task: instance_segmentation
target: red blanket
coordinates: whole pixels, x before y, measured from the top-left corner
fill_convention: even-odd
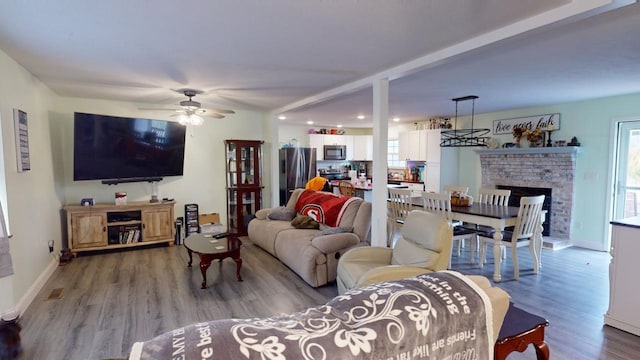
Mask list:
[[[331,193],[306,190],[300,194],[295,206],[296,212],[310,217],[319,223],[323,223],[334,228],[338,226],[344,213],[349,205],[358,198],[353,197],[337,195]]]

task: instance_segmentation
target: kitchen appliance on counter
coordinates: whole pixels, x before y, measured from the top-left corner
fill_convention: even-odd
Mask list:
[[[347,170],[343,168],[328,168],[324,169],[319,169],[319,176],[323,177],[329,180],[348,180],[350,179],[348,170]]]
[[[323,149],[324,153],[324,160],[346,160],[346,146],[344,145],[324,145]]]
[[[286,205],[294,189],[299,188],[304,188],[307,182],[312,178],[316,176],[316,148],[287,147],[279,150],[279,160],[280,164],[279,175],[279,181],[280,205]]]
[[[366,162],[360,162],[358,169],[359,173],[359,177],[364,177],[366,178],[368,173],[367,166]]]

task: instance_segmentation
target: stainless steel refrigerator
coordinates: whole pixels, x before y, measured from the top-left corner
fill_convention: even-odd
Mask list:
[[[307,182],[312,178],[316,176],[316,148],[311,148],[290,147],[288,148],[283,148],[279,150],[280,173],[279,178],[280,200],[280,205],[285,205],[294,189],[299,188],[304,188]]]

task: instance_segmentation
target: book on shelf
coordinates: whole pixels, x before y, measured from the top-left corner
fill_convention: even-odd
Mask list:
[[[140,241],[140,231],[141,230],[137,229],[134,231],[133,242],[136,243]]]
[[[120,229],[119,236],[119,240],[120,244],[129,244],[137,242],[139,242],[140,238],[140,228],[136,226],[132,227],[121,227]]]

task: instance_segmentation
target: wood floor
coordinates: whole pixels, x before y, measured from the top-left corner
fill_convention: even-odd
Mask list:
[[[20,359],[83,360],[127,356],[133,342],[148,339],[175,328],[198,321],[235,317],[259,317],[302,310],[307,307],[322,304],[337,294],[335,284],[315,289],[310,287],[295,274],[261,249],[246,240],[243,250],[242,282],[236,282],[235,263],[230,259],[213,263],[208,272],[208,289],[200,290],[201,276],[198,266],[186,267],[188,257],[183,246],[159,247],[82,256],[75,259],[67,266],[59,267],[21,319],[24,353]],[[546,331],[546,338],[551,350],[551,359],[640,359],[640,337],[603,325],[603,317],[608,305],[608,254],[575,248],[556,251],[544,250],[542,273],[531,275],[531,262],[524,251],[519,258],[523,270],[519,281],[513,281],[510,258],[503,266],[503,281],[498,285],[510,293],[515,304],[524,309],[547,318],[551,324]],[[489,263],[481,270],[475,265],[468,264],[469,253],[464,252],[460,258],[454,257],[453,268],[465,274],[481,274],[491,278],[493,266]],[[531,348],[523,353],[513,353],[508,359],[535,359],[535,353]],[[62,288],[61,297],[49,299],[50,295],[55,295]]]

